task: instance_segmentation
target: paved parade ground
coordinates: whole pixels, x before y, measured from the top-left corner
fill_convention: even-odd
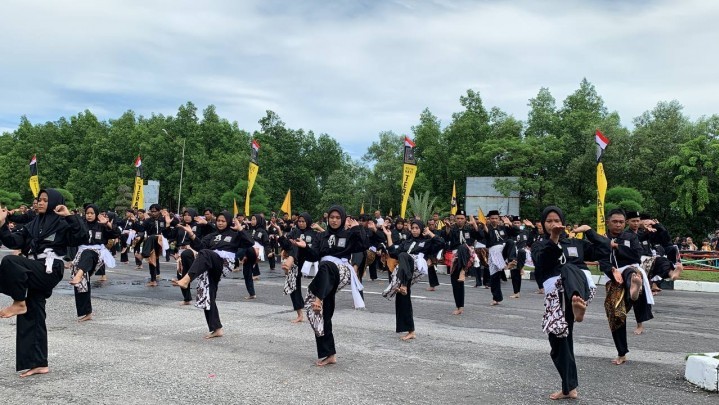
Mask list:
[[[529,404],[550,402],[546,396],[560,387],[560,380],[549,356],[549,343],[541,328],[543,301],[533,281],[524,280],[521,299],[509,299],[512,283],[503,283],[505,301],[499,307],[490,307],[491,293],[483,288],[473,288],[474,279],[468,278],[465,314],[452,316],[454,305],[448,276],[441,275],[437,292],[426,292],[426,279],[412,289],[417,340],[401,343],[395,329],[394,303],[379,295],[386,283],[386,272],[376,282],[365,281],[366,310],[352,310],[350,290],[340,292],[333,321],[339,364],[322,368],[315,367],[316,351],[312,330],[306,322],[296,325],[289,322],[294,316],[289,297],[282,295],[282,271],[269,272],[265,264],[260,282],[256,282],[257,301],[243,301],[246,290],[238,272],[220,282],[218,305],[225,333],[223,338],[204,340],[207,329],[202,311],[191,306],[179,306],[180,291],[168,282],[174,275],[174,262],[162,262],[160,287],[144,287],[149,276],[146,263],[142,272],[123,264],[109,271],[106,283],[93,282],[94,321],[76,323],[73,291],[67,283],[69,271],[48,302],[49,359],[51,374],[20,379],[15,371],[15,319],[0,319],[0,396],[3,404],[177,403],[188,404],[283,403],[372,404],[407,403],[430,404]],[[667,291],[656,297],[655,319],[647,323],[647,331],[641,336],[629,335],[629,363],[616,367],[609,362],[616,354],[603,310],[604,291],[601,287],[583,322],[575,327],[575,349],[579,371],[579,403],[690,404],[718,404],[719,395],[704,392],[682,380],[686,353],[719,351],[719,294]],[[1,296],[0,305],[9,304],[9,297]],[[630,313],[629,327],[636,325]]]

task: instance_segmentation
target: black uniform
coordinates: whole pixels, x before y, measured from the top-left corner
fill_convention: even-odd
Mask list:
[[[317,237],[317,232],[311,229],[312,219],[308,213],[302,213],[301,216],[305,219],[306,227],[304,230],[297,227],[292,228],[290,233],[279,238],[279,242],[281,247],[289,256],[293,257],[294,261],[298,268],[298,272],[295,289],[290,295],[294,311],[301,310],[304,306],[304,302],[302,294],[301,283],[302,275],[301,270],[304,264],[307,260],[307,249],[299,249],[290,242],[290,240],[304,240],[308,245],[312,245]]]
[[[150,281],[155,282],[160,272],[160,261],[162,246],[157,237],[162,236],[166,238],[170,235],[171,229],[179,222],[175,219],[171,219],[170,223],[167,223],[166,219],[162,217],[155,218],[148,218],[142,222],[140,228],[144,233],[144,243],[142,249],[142,257],[149,258],[154,250],[156,258],[155,264],[149,263],[150,275]]]
[[[45,306],[47,298],[51,296],[53,288],[62,280],[65,265],[61,259],[56,259],[51,262],[50,273],[47,273],[45,251],[49,250],[61,258],[65,255],[68,246],[77,246],[87,240],[87,235],[78,217],[73,214],[63,218],[53,212],[58,205],[64,204],[64,199],[58,191],[53,189],[41,190],[40,194],[46,193],[48,197],[47,213],[38,215],[18,232],[11,232],[7,226],[7,221],[0,229],[0,241],[10,249],[20,249],[28,254],[29,258],[13,255],[4,256],[0,265],[0,292],[9,296],[16,301],[25,301],[28,310],[25,314],[17,316],[16,333],[17,337],[16,367],[17,371],[48,366],[48,349]]]
[[[464,308],[464,282],[459,280],[460,270],[465,269],[472,265],[469,261],[471,257],[470,248],[472,249],[476,240],[485,240],[484,230],[480,227],[476,229],[467,223],[462,229],[457,226],[445,227],[444,237],[448,249],[457,251],[457,252],[452,264],[450,280],[452,285],[454,299],[457,308]]]
[[[366,234],[361,226],[356,226],[345,231],[346,212],[342,206],[333,206],[326,212],[330,213],[337,211],[341,217],[341,223],[338,229],[333,229],[328,226],[326,231],[319,234],[312,245],[307,251],[306,260],[316,261],[326,256],[331,256],[349,261],[353,253],[365,251],[369,245]],[[336,354],[334,339],[332,331],[332,318],[335,307],[335,297],[340,279],[339,269],[336,264],[330,261],[320,261],[318,273],[307,288],[315,296],[322,301],[322,308],[324,332],[324,336],[315,336],[318,354],[318,358],[323,358]]]

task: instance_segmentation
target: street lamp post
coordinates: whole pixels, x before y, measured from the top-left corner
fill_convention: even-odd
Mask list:
[[[177,208],[178,212],[182,209],[181,204],[181,198],[182,188],[184,169],[184,164],[185,148],[186,140],[187,139],[183,138],[182,150],[181,165],[181,169],[179,186],[178,197],[178,206]],[[162,130],[168,137],[170,136],[167,130],[163,128]]]

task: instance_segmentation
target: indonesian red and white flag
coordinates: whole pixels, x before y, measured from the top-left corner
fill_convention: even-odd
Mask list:
[[[595,141],[597,145],[597,149],[596,156],[597,161],[600,161],[601,158],[605,149],[610,142],[608,138],[599,130],[597,129],[595,132]]]
[[[600,131],[597,129],[595,133],[595,141],[598,146],[603,151],[610,142],[606,136]]]
[[[134,164],[136,168],[138,168],[142,166],[141,158],[139,155],[136,159]]]
[[[260,146],[259,142],[255,139],[253,139],[252,142],[252,148],[256,151],[258,151],[260,147]]]
[[[413,148],[415,147],[415,144],[409,137],[405,136],[405,140],[404,142],[405,146]]]
[[[37,160],[36,155],[33,155],[33,156],[29,164],[30,166],[35,165],[37,164]]]

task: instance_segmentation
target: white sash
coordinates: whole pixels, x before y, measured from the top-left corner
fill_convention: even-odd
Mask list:
[[[351,290],[355,309],[366,308],[362,297],[360,293],[363,289],[363,286],[360,282],[357,276],[353,270],[350,271],[351,283]],[[334,263],[339,266],[340,265],[348,265],[352,267],[347,259],[342,259],[332,256],[325,256],[321,258],[320,262],[324,261],[328,261]]]
[[[94,245],[82,245],[78,247],[77,257],[85,250],[93,250],[97,252],[102,262],[107,267],[112,268],[116,268],[116,263],[115,259],[111,253],[106,247],[105,245],[99,244]]]
[[[307,275],[305,276],[313,277],[317,274],[318,268],[318,262],[313,262],[305,261],[303,265],[301,270],[302,274]]]

